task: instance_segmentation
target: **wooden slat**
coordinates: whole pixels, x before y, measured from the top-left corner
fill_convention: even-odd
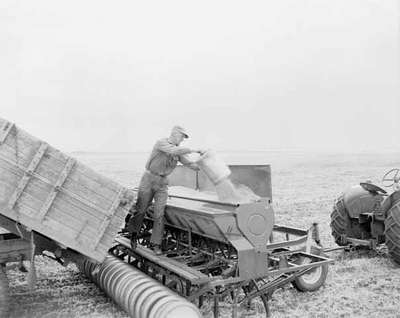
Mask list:
[[[76,194],[68,190],[68,189],[63,188],[59,190],[67,194],[73,198],[84,204],[89,207],[94,209],[106,215],[107,214],[107,210],[102,209],[92,203],[88,200],[84,198],[83,198]],[[0,155],[0,160],[2,160],[8,163],[17,167],[22,170],[26,170],[24,169],[26,168],[21,165],[16,163],[11,160]],[[36,173],[32,172],[31,175],[37,179],[47,184],[52,185],[53,185],[50,181]]]
[[[120,185],[114,181],[100,175],[96,172],[80,163],[75,165],[74,173],[69,176],[65,183],[65,188],[73,187],[70,191],[80,193],[85,191],[85,197],[94,196],[100,201],[107,201],[111,206],[110,197],[113,197],[118,190]],[[49,183],[54,184],[57,180],[59,175],[63,169],[67,160],[69,157],[65,155],[61,156],[57,150],[50,146],[41,161],[35,172],[42,177],[48,180]],[[1,159],[15,166],[15,140],[8,140],[3,145],[0,152]],[[32,155],[31,153],[32,145],[30,149],[23,145],[19,145],[18,150],[18,163],[17,167],[23,170],[29,165]],[[100,206],[105,206],[103,202],[99,202]],[[34,149],[39,144],[36,141]],[[21,138],[19,135],[18,142],[20,143]]]
[[[86,228],[89,222],[87,221],[89,220],[85,220],[82,224],[81,227],[77,233],[75,237],[75,238],[77,241],[83,232],[84,234],[84,231]]]
[[[51,211],[51,218],[50,214],[40,223],[38,223],[36,219],[37,209],[33,208],[31,203],[27,201],[22,203],[18,202],[18,207],[20,212],[26,216],[33,218],[35,222],[39,224],[43,224],[49,220],[49,219],[54,220],[59,220],[62,226],[59,230],[69,232],[71,233],[71,237],[75,237],[75,233],[81,228],[83,223],[81,219],[76,218],[64,210],[54,205],[52,206]],[[98,234],[97,228],[93,226],[91,228],[87,228],[84,234],[89,238],[94,237]]]
[[[96,248],[104,234],[104,233],[111,221],[112,217],[116,211],[120,204],[122,198],[124,194],[124,188],[120,188],[120,190],[114,199],[113,203],[104,219],[100,227],[98,236],[97,237],[94,244],[94,248]]]
[[[6,239],[1,241],[0,248],[0,254],[1,254],[14,251],[22,252],[25,250],[30,250],[30,242],[27,241],[23,239],[17,238],[15,239]]]
[[[24,175],[20,181],[15,191],[12,195],[7,206],[11,209],[13,209],[15,204],[19,197],[21,195],[29,181],[32,176],[35,169],[39,163],[45,152],[48,146],[46,143],[42,143],[39,147],[38,151],[37,151],[27,169],[26,170]]]
[[[114,190],[119,187],[119,184],[113,180],[106,177],[98,173],[94,170],[82,164],[77,165],[78,170],[76,175],[79,179],[83,178],[87,178],[91,180],[91,182],[95,182],[101,186],[93,188],[99,190],[103,190],[103,188]],[[40,140],[28,134],[22,130],[18,128],[18,142],[19,160],[27,166],[30,160],[30,150],[36,147]],[[69,157],[53,147],[49,147],[46,157],[43,161],[49,165],[45,168],[50,168],[58,173],[61,171],[65,164],[65,162]],[[15,136],[12,133],[3,145],[7,147],[1,149],[2,155],[7,156],[14,155],[15,151]],[[76,181],[80,183],[80,180]]]
[[[112,203],[111,199],[115,196],[119,188],[107,189],[99,185],[95,185],[91,184],[89,180],[76,181],[76,176],[79,172],[75,168],[74,173],[70,174],[70,175],[65,182],[63,188],[67,190],[72,193],[79,194],[79,196],[83,197],[99,208],[108,209]],[[79,164],[75,167],[78,168]]]
[[[65,226],[69,226],[77,232],[82,228],[84,222],[88,222],[85,232],[93,241],[99,233],[98,231],[104,218],[104,215],[95,210],[83,205],[66,194],[61,192],[56,197],[45,219],[63,220]],[[53,190],[49,185],[39,191],[39,184],[42,183],[38,180],[31,180],[18,201],[18,207],[21,214],[30,216],[36,219],[38,212],[41,208],[47,197],[46,194]],[[118,208],[118,214],[113,216],[114,224],[111,229],[117,228],[118,230],[122,225],[127,211],[119,212]],[[43,183],[40,187],[44,187]]]
[[[73,158],[69,158],[66,164],[57,181],[54,185],[54,191],[50,193],[51,194],[47,197],[46,201],[40,210],[38,215],[38,219],[41,220],[45,217],[55,198],[61,187],[65,181],[68,175],[72,169],[76,162]]]
[[[2,128],[0,132],[0,144],[2,144],[6,139],[8,135],[14,126],[14,124],[9,122],[5,122],[5,124]]]

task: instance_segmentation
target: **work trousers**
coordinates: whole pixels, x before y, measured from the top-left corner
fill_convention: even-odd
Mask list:
[[[146,212],[152,201],[154,198],[154,221],[151,239],[151,243],[158,245],[161,245],[164,227],[164,212],[168,197],[168,181],[166,177],[158,176],[146,171],[142,177],[140,182],[136,204],[136,213],[133,217],[133,227],[132,229],[134,233],[138,233],[141,229]]]

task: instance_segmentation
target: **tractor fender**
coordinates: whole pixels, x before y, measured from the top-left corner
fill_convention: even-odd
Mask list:
[[[357,185],[347,189],[344,193],[344,204],[348,213],[350,218],[358,218],[361,213],[366,213],[371,212],[377,207],[378,207],[383,198],[382,195],[372,193],[366,190],[359,185]]]

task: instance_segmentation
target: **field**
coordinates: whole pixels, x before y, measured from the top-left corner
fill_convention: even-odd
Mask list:
[[[370,180],[379,184],[380,179],[387,170],[400,166],[400,153],[372,154],[326,154],[291,152],[249,152],[245,153],[221,153],[227,163],[242,164],[272,164],[273,199],[277,223],[307,228],[314,221],[319,222],[322,241],[325,246],[333,246],[329,225],[331,208],[334,200],[346,187],[365,180]],[[347,253],[340,251],[329,254],[335,259],[335,264],[331,266],[325,286],[316,292],[310,293],[300,293],[289,285],[283,289],[274,293],[271,303],[272,317],[400,317],[400,268],[394,265],[384,253],[378,256],[375,252],[361,251]],[[11,317],[31,318],[76,317],[107,317],[120,318],[128,316],[93,284],[80,274],[73,264],[65,268],[50,259],[37,257],[37,286],[31,292],[26,282],[26,275],[13,268],[9,268],[8,273],[10,281],[13,308]],[[147,154],[109,154],[75,153],[75,157],[98,171],[107,175],[124,184],[132,187],[137,186]],[[240,317],[264,317],[257,304],[249,312],[240,311]],[[228,302],[221,308],[225,318],[230,316],[230,306]],[[206,305],[201,309],[205,317],[212,317],[211,308]]]

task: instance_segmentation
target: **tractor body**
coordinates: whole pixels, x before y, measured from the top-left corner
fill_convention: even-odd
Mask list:
[[[389,194],[384,190],[378,186],[368,182],[361,183],[346,190],[335,202],[331,216],[331,224],[332,234],[337,244],[343,246],[349,245],[356,246],[366,246],[370,248],[375,248],[380,244],[386,243],[390,255],[394,261],[400,264],[400,194],[399,181],[396,176],[393,180],[393,192]]]

